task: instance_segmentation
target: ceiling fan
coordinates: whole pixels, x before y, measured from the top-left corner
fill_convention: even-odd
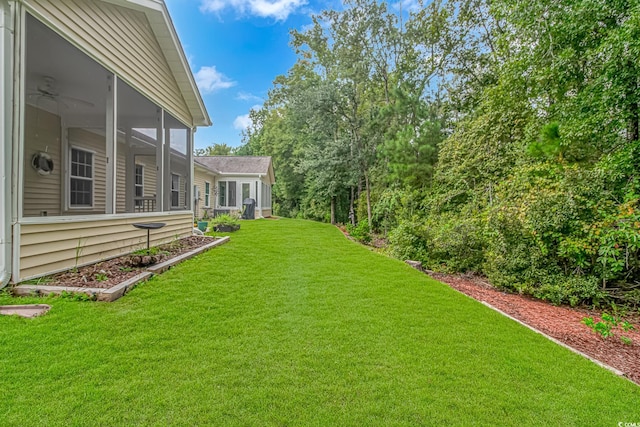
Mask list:
[[[60,94],[57,85],[57,81],[52,76],[43,76],[42,81],[38,84],[33,92],[27,94],[28,99],[32,102],[36,104],[43,99],[52,101],[68,109],[72,107],[84,107],[91,108],[95,106],[94,104],[88,101]]]

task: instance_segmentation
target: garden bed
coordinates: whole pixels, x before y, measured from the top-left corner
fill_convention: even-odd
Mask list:
[[[120,297],[138,283],[147,279],[154,274],[159,274],[176,264],[219,244],[225,243],[229,238],[216,238],[205,236],[191,236],[152,248],[151,257],[139,251],[93,264],[87,265],[51,275],[23,282],[14,287],[13,291],[16,295],[43,294],[69,292],[77,292],[84,293],[94,296],[99,300],[112,301]]]

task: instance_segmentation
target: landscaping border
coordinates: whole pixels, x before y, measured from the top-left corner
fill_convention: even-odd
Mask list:
[[[64,292],[75,293],[82,293],[96,298],[96,300],[106,302],[112,302],[120,298],[140,283],[149,279],[154,275],[163,273],[175,265],[186,260],[191,258],[216,246],[222,245],[230,240],[230,236],[225,236],[210,243],[156,265],[150,266],[143,272],[119,284],[107,289],[99,288],[76,287],[70,286],[30,285],[31,284],[19,285],[12,288],[13,294],[17,296],[45,295],[54,294],[59,295]]]

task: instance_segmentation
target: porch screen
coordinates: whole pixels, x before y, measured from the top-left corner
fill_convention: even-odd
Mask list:
[[[22,148],[24,155],[22,192],[23,217],[104,214],[106,210],[107,176],[107,156],[106,135],[108,84],[113,78],[113,74],[31,15],[27,13],[25,26],[24,115]]]
[[[162,165],[160,154],[161,145],[158,141],[162,134],[161,125],[161,109],[125,82],[118,80],[117,101],[117,126],[118,130],[116,188],[116,211],[120,213],[143,212],[153,212],[160,211],[160,203],[157,197]]]

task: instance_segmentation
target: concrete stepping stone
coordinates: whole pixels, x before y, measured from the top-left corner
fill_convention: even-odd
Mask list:
[[[51,307],[45,304],[34,304],[32,305],[10,305],[0,306],[0,315],[16,315],[27,318],[31,318],[43,315],[48,312]]]

